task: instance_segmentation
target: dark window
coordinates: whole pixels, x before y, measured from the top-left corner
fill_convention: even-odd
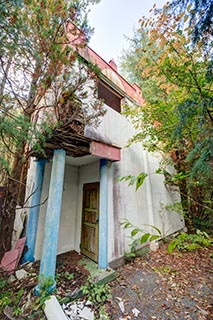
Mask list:
[[[106,85],[101,82],[99,82],[98,85],[98,98],[103,99],[105,104],[112,108],[113,109],[120,113],[121,111],[121,101],[122,97],[112,89],[110,88]]]

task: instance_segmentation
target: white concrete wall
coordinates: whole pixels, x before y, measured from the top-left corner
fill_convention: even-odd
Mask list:
[[[132,137],[135,132],[135,131],[126,118],[119,113],[114,110],[106,105],[104,105],[104,107],[106,111],[105,115],[100,119],[100,123],[98,127],[94,127],[87,125],[85,129],[85,135],[94,139],[116,146],[122,147],[126,146],[126,144],[129,138]]]
[[[62,253],[71,250],[75,249],[76,225],[76,218],[78,199],[77,201],[78,189],[78,175],[79,167],[75,166],[66,165],[65,170],[64,182],[62,204],[61,214],[59,235],[58,248],[58,253]],[[37,235],[35,251],[35,258],[40,260],[42,251],[43,235],[44,231],[47,202],[41,206],[39,214],[38,230]],[[50,176],[52,164],[50,162],[46,164],[44,178],[42,195],[42,199],[48,198]]]
[[[123,219],[127,219],[136,226],[141,227],[145,224],[156,226],[161,229],[163,235],[170,234],[180,229],[184,226],[183,218],[175,212],[169,211],[164,208],[167,205],[180,200],[178,194],[173,192],[165,187],[163,175],[154,173],[159,167],[161,159],[159,155],[149,153],[142,149],[141,144],[137,143],[128,148],[125,148],[130,138],[136,133],[134,128],[126,118],[106,105],[107,111],[102,120],[99,128],[86,127],[85,134],[90,137],[108,144],[121,147],[121,161],[113,163],[109,169],[109,262],[124,255],[124,251],[129,251],[129,245],[130,241],[127,237],[131,234],[128,229],[124,231],[120,224]],[[141,172],[149,173],[142,187],[135,191],[135,186],[128,186],[128,182],[117,182],[116,178],[119,176],[137,175]],[[145,227],[149,231],[154,231],[151,228]]]

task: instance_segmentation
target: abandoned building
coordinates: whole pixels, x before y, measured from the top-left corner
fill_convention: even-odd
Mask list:
[[[84,59],[98,66],[100,70],[100,77],[97,85],[98,95],[104,102],[105,114],[101,117],[99,125],[95,127],[86,125],[82,134],[73,135],[69,139],[69,146],[57,136],[46,146],[51,150],[49,159],[32,158],[28,174],[27,184],[28,194],[31,194],[28,215],[26,249],[24,255],[24,261],[30,261],[41,260],[40,273],[54,278],[57,254],[74,250],[88,257],[97,263],[98,267],[105,269],[123,257],[125,252],[129,250],[129,230],[122,227],[121,222],[126,219],[136,226],[152,225],[161,229],[163,235],[172,233],[180,229],[185,225],[183,219],[179,214],[169,210],[169,205],[179,200],[177,193],[168,189],[165,185],[163,175],[155,173],[161,160],[160,155],[152,154],[143,149],[139,142],[126,147],[130,138],[136,133],[132,124],[122,113],[122,105],[143,105],[143,100],[141,90],[137,84],[130,85],[118,72],[114,59],[108,63],[87,46],[81,53]],[[128,186],[128,182],[118,182],[118,176],[137,175],[141,172],[149,174],[142,185],[136,192],[135,186]]]

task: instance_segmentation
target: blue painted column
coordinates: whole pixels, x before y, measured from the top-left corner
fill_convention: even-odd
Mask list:
[[[36,163],[36,170],[34,180],[34,184],[33,188],[32,193],[31,207],[29,215],[28,225],[26,237],[26,250],[23,257],[22,262],[23,263],[29,261],[33,262],[35,260],[34,257],[34,252],[36,239],[39,214],[41,199],[42,188],[45,165],[46,160],[37,160]]]
[[[42,251],[42,256],[40,265],[39,282],[38,286],[36,288],[36,294],[39,294],[40,289],[46,278],[50,278],[53,282],[48,289],[50,293],[54,290],[56,285],[55,280],[56,259],[57,253],[58,239],[60,219],[61,208],[63,188],[64,175],[66,154],[63,149],[59,149],[54,151],[49,191],[48,203],[47,208],[45,225],[44,232],[44,237]]]
[[[101,159],[100,162],[100,202],[99,223],[99,247],[98,260],[98,264],[99,268],[104,269],[108,268],[108,161],[105,159]]]

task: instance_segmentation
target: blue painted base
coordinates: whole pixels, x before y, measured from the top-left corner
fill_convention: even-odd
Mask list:
[[[53,293],[56,289],[56,283],[54,280],[54,283],[49,287],[45,288],[45,291],[47,295],[49,295]],[[39,296],[44,292],[40,292],[44,290],[43,289],[41,290],[42,283],[41,283],[37,285],[34,290],[34,294],[37,296]]]
[[[46,160],[37,160],[36,163],[36,170],[34,180],[34,184],[32,196],[31,206],[30,210],[27,230],[25,248],[22,260],[22,264],[23,263],[28,261],[33,262],[35,261],[34,256],[35,243],[36,243],[37,228],[38,224],[40,207],[42,190],[43,181],[45,166]]]
[[[35,260],[34,256],[30,255],[32,254],[27,255],[29,254],[24,254],[23,258],[21,260],[21,264],[23,264],[27,262],[34,262]]]

